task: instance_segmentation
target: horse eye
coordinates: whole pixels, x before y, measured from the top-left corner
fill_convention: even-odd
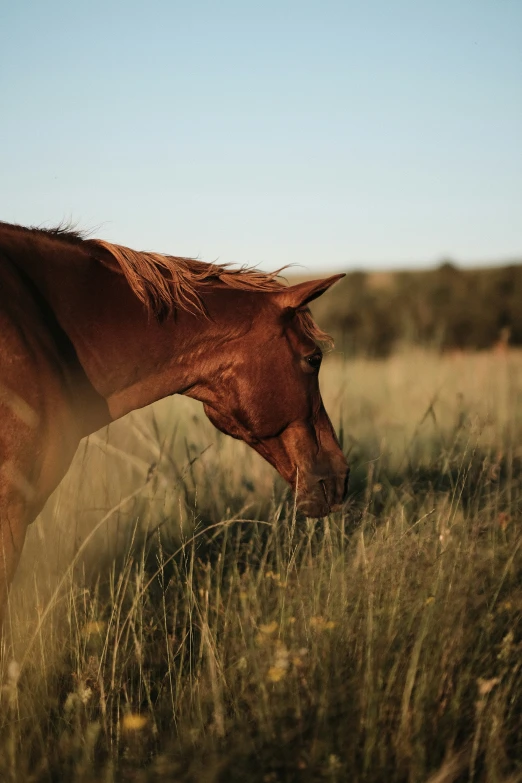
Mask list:
[[[322,356],[320,353],[316,353],[306,357],[307,364],[308,363],[313,369],[317,369],[320,367],[322,360]]]

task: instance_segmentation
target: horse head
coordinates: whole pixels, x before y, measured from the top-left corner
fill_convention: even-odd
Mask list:
[[[344,275],[336,275],[326,279],[307,282],[273,291],[233,297],[219,297],[221,310],[226,310],[231,321],[245,324],[245,328],[225,331],[227,337],[220,347],[219,340],[203,360],[206,364],[205,381],[190,390],[189,394],[203,401],[206,415],[220,431],[246,442],[268,461],[292,487],[297,494],[299,508],[309,516],[319,517],[339,508],[347,493],[349,469],[322,401],[319,385],[319,373],[323,355],[321,344],[329,338],[315,326],[307,306]],[[211,316],[218,320],[209,297]]]

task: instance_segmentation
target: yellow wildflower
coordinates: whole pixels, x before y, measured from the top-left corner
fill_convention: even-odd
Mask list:
[[[336,623],[332,621],[327,621],[324,617],[320,616],[310,618],[310,626],[318,631],[326,630],[330,630],[336,627]]]
[[[259,629],[262,634],[269,635],[273,634],[278,628],[278,623],[274,621],[270,622],[272,623],[267,624],[263,624],[259,626]]]
[[[88,638],[94,635],[102,635],[106,630],[107,623],[103,621],[90,621],[84,626],[83,631],[83,636]]]
[[[146,726],[148,721],[146,716],[135,713],[128,713],[123,717],[122,722],[122,726],[124,730],[129,732],[138,731],[142,730]]]
[[[269,668],[267,676],[268,681],[274,683],[278,682],[284,678],[286,670],[278,666],[273,666]]]

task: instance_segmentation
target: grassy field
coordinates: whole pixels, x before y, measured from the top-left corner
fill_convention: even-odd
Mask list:
[[[444,356],[412,351],[381,361],[328,359],[322,372],[323,396],[352,465],[351,498],[346,510],[318,523],[298,518],[291,497],[269,466],[243,445],[216,433],[193,402],[175,398],[133,415],[89,440],[80,450],[69,475],[31,530],[12,596],[1,665],[0,780],[21,783],[28,781],[134,782],[355,781],[393,782],[522,781],[522,533],[522,353]]]

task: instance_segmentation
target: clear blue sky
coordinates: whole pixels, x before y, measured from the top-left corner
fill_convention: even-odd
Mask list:
[[[310,269],[403,267],[437,262],[443,255],[471,263],[522,256],[522,0],[374,0],[354,2],[262,0],[100,2],[4,0],[0,7],[0,219],[25,224],[52,224],[71,218],[102,237],[134,247],[270,267],[297,262]]]

